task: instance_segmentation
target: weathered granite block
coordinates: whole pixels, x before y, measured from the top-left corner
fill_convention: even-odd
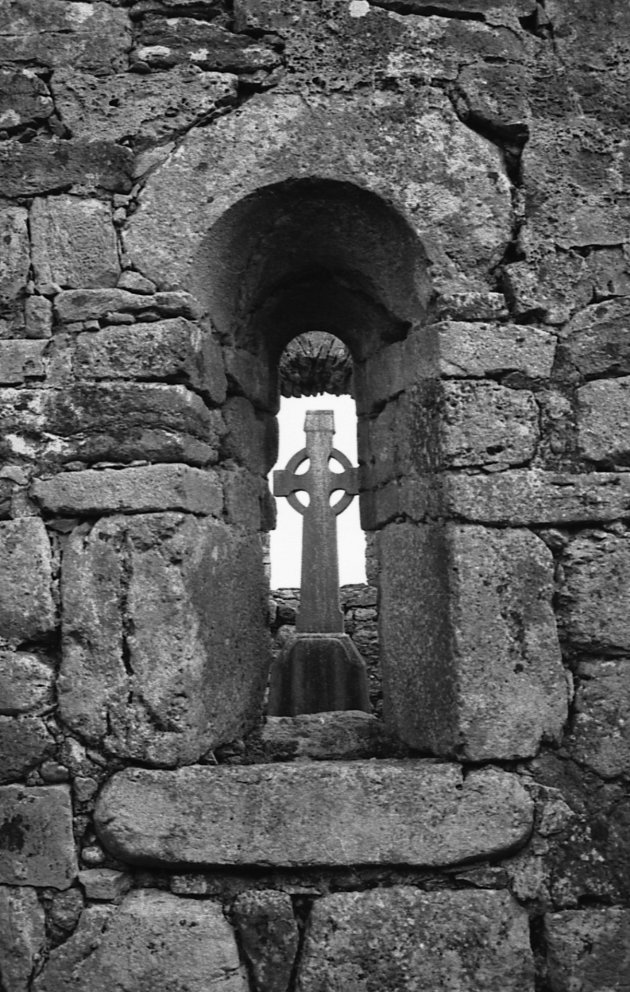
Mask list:
[[[207,120],[209,116],[236,102],[237,77],[230,73],[204,72],[191,64],[173,67],[169,73],[133,74],[127,73],[99,78],[67,69],[55,73],[54,83],[56,104],[64,122],[77,137],[92,138],[98,137],[118,141],[132,134],[135,147],[142,147],[180,134],[198,120]]]
[[[271,69],[280,64],[280,57],[273,48],[246,35],[236,34],[217,24],[186,17],[168,18],[154,16],[146,19],[138,36],[139,46],[135,51],[133,57],[153,67],[166,68],[182,63],[193,63],[203,69],[226,72],[251,72],[261,69]]]
[[[627,659],[592,662],[584,662],[579,666],[580,684],[576,695],[571,752],[581,764],[585,765],[604,778],[612,778],[630,773],[630,663]]]
[[[0,886],[0,980],[5,989],[15,992],[28,992],[32,973],[35,966],[41,959],[45,943],[45,912],[39,901],[35,889],[23,886],[18,888]]]
[[[72,186],[76,191],[102,189],[122,193],[128,193],[132,186],[133,157],[130,149],[118,144],[101,140],[89,141],[38,137],[25,144],[15,140],[3,141],[0,147],[0,166],[3,176],[3,194],[7,197],[34,196],[53,192],[60,188]]]
[[[185,382],[212,403],[222,403],[226,394],[226,382],[220,349],[209,328],[203,328],[181,317],[171,319],[122,327],[109,327],[101,331],[84,333],[78,336],[74,361],[75,374],[81,379],[147,379]]]
[[[44,760],[54,748],[54,740],[48,731],[43,720],[37,717],[26,716],[22,717],[0,716],[0,784],[19,781],[35,766]]]
[[[459,754],[472,761],[522,757],[535,754],[543,740],[559,740],[568,711],[569,688],[562,664],[551,600],[553,592],[553,560],[544,543],[527,531],[496,531],[476,526],[390,524],[379,534],[381,567],[379,623],[387,715],[406,744],[444,755]]]
[[[56,284],[62,287],[100,287],[115,286],[120,272],[116,237],[109,205],[97,199],[62,196],[35,198],[30,213],[30,226],[32,246],[32,260],[36,284]]]
[[[0,385],[16,385],[23,384],[29,378],[43,378],[45,374],[43,356],[47,341],[35,341],[16,339],[14,340],[0,341]]]
[[[599,380],[588,383],[577,390],[578,408],[578,444],[581,455],[590,460],[609,466],[613,464],[626,465],[630,460],[630,375],[615,379]]]
[[[58,514],[72,515],[180,510],[185,512],[220,517],[223,509],[223,492],[221,482],[215,472],[202,470],[185,465],[153,465],[119,469],[107,469],[60,473],[49,478],[36,480],[32,487],[32,496],[45,510]]]
[[[110,313],[122,312],[140,316],[145,310],[156,311],[165,317],[181,316],[198,321],[203,315],[203,311],[192,295],[181,291],[160,292],[150,295],[141,294],[121,288],[108,288],[110,289],[70,290],[59,293],[55,300],[55,310],[60,321],[64,323],[75,323],[88,320],[107,320]]]
[[[243,397],[232,397],[227,403],[223,410],[227,428],[226,444],[231,455],[254,473],[266,474],[278,460],[278,425],[275,417],[268,414],[257,414],[252,404]]]
[[[46,85],[32,69],[0,70],[0,128],[9,132],[32,123],[36,124],[50,116],[54,108],[53,102]]]
[[[54,674],[54,669],[35,655],[26,653],[0,650],[0,713],[6,715],[16,715],[48,706],[52,701]]]
[[[505,892],[422,892],[405,885],[386,889],[329,895],[316,902],[307,926],[306,938],[296,986],[299,992],[327,992],[351,988],[355,992],[415,992],[419,990],[447,989],[451,992],[534,992],[534,964],[530,946],[527,913]]]
[[[234,901],[233,916],[240,938],[240,943],[254,979],[256,989],[262,992],[285,992],[289,987],[294,961],[299,947],[299,932],[290,897],[286,893],[272,890],[254,890],[244,892]]]
[[[14,645],[43,636],[55,629],[56,611],[53,595],[52,557],[50,544],[44,525],[40,519],[32,517],[19,519],[0,523],[0,643]]]
[[[592,530],[571,540],[563,552],[559,607],[559,617],[570,643],[590,652],[630,650],[630,542],[628,538],[603,531]]]
[[[628,326],[630,318],[630,303],[627,299],[603,301],[587,307],[574,316],[563,329],[562,355],[564,360],[571,364],[580,374],[589,378],[623,374],[630,374],[630,343],[628,339]]]
[[[69,788],[62,786],[50,786],[31,788],[15,785],[0,786],[0,883],[21,886],[47,886],[62,890],[69,887],[78,874],[72,826],[72,811]]]
[[[624,990],[630,970],[630,909],[619,907],[572,910],[546,915],[545,920],[545,933],[548,955],[547,960],[552,992],[592,992]]]
[[[172,992],[184,988],[189,992],[205,992],[210,988],[219,992],[247,992],[248,984],[239,960],[235,937],[218,904],[209,900],[182,899],[174,895],[147,889],[129,893],[120,906],[97,906],[86,909],[81,916],[78,929],[62,946],[53,950],[43,970],[33,984],[33,992],[70,992],[79,988],[97,992],[107,992],[116,986],[129,992],[143,992],[151,988]]]
[[[327,713],[304,714],[294,717],[267,717],[261,732],[261,742],[265,753],[270,760],[277,760],[280,756],[288,759],[333,760],[343,760],[347,761],[381,756],[394,746],[395,742],[387,733],[382,721],[363,711],[350,710]]]
[[[15,207],[9,206],[0,211],[0,301],[5,304],[14,300],[19,295],[25,291],[30,263],[30,253],[27,223],[28,219],[28,211],[21,207]]]
[[[171,772],[129,769],[114,776],[99,795],[95,816],[100,841],[121,860],[142,864],[249,865],[284,866],[382,864],[444,865],[511,850],[525,841],[532,827],[533,804],[516,776],[492,769],[473,772],[463,780],[460,766],[419,761],[359,761],[350,763],[335,762],[186,768]]]
[[[65,723],[88,740],[102,743],[113,753],[160,765],[192,762],[211,747],[236,738],[251,726],[259,710],[269,662],[261,555],[258,539],[215,520],[167,512],[127,517],[110,517],[74,531],[65,551],[62,580],[63,620],[63,655],[58,684],[60,712]]]
[[[493,465],[504,468],[526,462],[533,457],[539,436],[538,408],[531,392],[506,388],[493,382],[445,382],[442,386],[442,409],[441,440],[444,464],[449,467],[462,467],[478,465]]]
[[[85,3],[48,0],[44,6],[37,0],[8,0],[0,14],[0,62],[33,65],[52,68],[66,65],[100,74],[126,67],[126,54],[131,42],[130,22],[126,13],[104,2]]]
[[[25,302],[25,333],[28,338],[37,339],[49,338],[52,334],[52,305],[50,301],[42,296],[28,296]]]
[[[122,871],[106,868],[96,868],[79,871],[79,880],[87,899],[97,901],[110,901],[119,900],[131,887],[133,880],[131,875]]]

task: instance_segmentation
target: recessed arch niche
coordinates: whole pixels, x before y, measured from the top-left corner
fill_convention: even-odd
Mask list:
[[[278,366],[286,344],[303,333],[326,331],[345,343],[354,363],[354,395],[359,416],[359,455],[363,527],[368,531],[374,528],[368,502],[373,481],[371,467],[380,453],[372,450],[371,420],[379,408],[379,353],[412,333],[427,353],[422,375],[430,378],[430,358],[437,353],[431,324],[427,319],[432,292],[424,248],[403,217],[380,197],[351,183],[312,178],[279,183],[264,187],[230,207],[210,230],[200,255],[207,264],[207,303],[211,320],[222,342],[231,392],[254,407],[262,419],[278,412],[279,400]],[[400,702],[421,691],[420,679],[400,678],[394,654],[382,656],[386,718],[397,727]],[[402,602],[389,609],[386,598],[382,599],[379,620],[383,644],[397,643],[388,627],[400,625]],[[441,604],[434,604],[430,622],[433,630],[446,626],[446,590]],[[418,617],[418,589],[410,586],[408,590],[410,630]],[[409,449],[414,444],[410,420],[399,428],[409,436],[397,440]],[[431,568],[441,558],[433,541]],[[445,635],[433,647],[440,651],[447,644]],[[439,691],[447,706],[448,692]],[[386,567],[391,569],[391,554]]]

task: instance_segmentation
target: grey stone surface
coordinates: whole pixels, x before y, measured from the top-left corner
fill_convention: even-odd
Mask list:
[[[45,377],[45,370],[43,356],[46,342],[15,339],[16,340],[0,341],[0,385],[17,385],[25,383],[28,379]]]
[[[217,120],[211,142],[203,131],[190,133],[182,150],[151,176],[125,237],[126,252],[155,283],[176,282],[206,301],[210,289],[203,246],[209,229],[230,205],[265,185],[315,175],[334,176],[337,181],[355,183],[390,200],[411,222],[419,237],[430,239],[436,280],[455,280],[466,269],[467,289],[481,288],[482,274],[501,255],[510,237],[509,185],[497,149],[459,123],[448,100],[435,89],[417,102],[410,117],[403,114],[404,98],[396,94],[382,95],[374,102],[348,94],[321,96],[311,92],[307,103],[297,94],[264,94],[255,96],[240,113]],[[442,189],[448,197],[449,211],[444,213]],[[452,179],[455,170],[460,185],[454,190]]]
[[[572,729],[572,753],[580,763],[590,768],[603,778],[612,778],[630,773],[630,665],[627,659],[592,662],[583,662],[579,667],[580,682],[575,699],[575,717]]]
[[[26,788],[17,784],[0,787],[0,884],[23,886],[44,886],[64,890],[71,885],[77,874],[77,865],[72,826],[72,812],[69,788],[61,785]]]
[[[43,907],[39,903],[36,890],[29,887],[16,887],[0,886],[0,982],[3,988],[15,992],[29,992],[32,971],[41,959],[45,944],[45,916]]]
[[[78,336],[74,361],[74,372],[79,379],[142,379],[185,382],[213,403],[221,403],[225,399],[226,383],[220,349],[209,328],[199,326],[180,317],[148,323],[139,322],[128,327],[109,327],[101,331],[84,333]]]
[[[52,750],[54,741],[42,719],[28,716],[20,717],[0,716],[0,784],[19,781],[35,766],[44,760]]]
[[[291,865],[418,864],[438,866],[508,850],[524,842],[532,826],[533,804],[515,776],[491,768],[471,773],[464,781],[459,766],[422,761],[359,762],[187,768],[172,772],[130,769],[113,776],[99,796],[95,817],[101,842],[116,856],[134,863],[191,864]]]
[[[625,376],[617,379],[592,381],[577,389],[578,409],[578,439],[579,451],[584,457],[597,463],[626,465],[630,454],[630,376]]]
[[[563,553],[559,605],[559,619],[571,644],[591,652],[630,650],[630,541],[627,537],[593,529],[570,540]]]
[[[41,659],[36,655],[24,652],[0,651],[0,713],[6,715],[17,715],[49,706],[52,702],[53,697],[54,667]]]
[[[60,473],[49,478],[36,480],[32,487],[32,495],[41,507],[50,512],[70,515],[175,510],[220,517],[223,506],[223,495],[221,483],[216,473],[181,465],[142,466],[118,469],[103,469]]]
[[[211,747],[238,737],[253,724],[260,705],[269,661],[263,597],[262,558],[257,538],[210,518],[198,518],[173,512],[127,517],[114,516],[75,530],[65,552],[62,592],[63,606],[63,655],[58,684],[60,712],[65,723],[91,742],[101,742],[113,753],[160,765],[192,762]]]
[[[302,714],[295,717],[267,717],[261,732],[262,745],[267,756],[276,760],[281,756],[288,758],[318,760],[354,760],[381,756],[394,745],[382,722],[372,715],[361,711],[349,711],[333,713]]]
[[[190,294],[181,291],[159,292],[153,295],[146,295],[120,288],[85,290],[70,290],[59,293],[55,300],[55,310],[60,321],[64,323],[73,323],[90,320],[107,320],[111,313],[126,313],[138,316],[140,320],[142,312],[148,310],[166,316],[182,316],[195,320],[200,318],[203,312]]]
[[[193,65],[181,65],[173,68],[169,73],[131,74],[127,73],[101,77],[77,73],[70,69],[55,73],[53,86],[57,105],[64,121],[75,136],[94,138],[98,137],[118,141],[132,135],[137,148],[178,135],[197,121],[206,120],[236,101],[237,77],[231,73],[206,72]]]
[[[507,388],[493,382],[445,382],[442,387],[442,413],[441,436],[444,464],[449,467],[462,467],[480,465],[495,465],[502,468],[528,462],[534,455],[539,436],[538,409],[532,393]]]
[[[101,901],[116,901],[127,892],[133,883],[133,877],[126,872],[108,868],[95,868],[79,871],[79,881],[88,900]]]
[[[276,418],[267,414],[258,414],[250,401],[238,396],[229,399],[224,408],[224,413],[227,429],[226,443],[230,455],[252,472],[266,475],[277,461],[278,453],[278,428]]]
[[[100,200],[63,195],[34,199],[29,216],[32,247],[32,262],[36,284],[43,285],[54,283],[62,287],[100,287],[115,286],[120,270],[116,237],[110,205]]]
[[[254,979],[254,992],[287,992],[299,943],[299,933],[290,897],[283,892],[271,890],[250,890],[239,895],[233,905],[233,918],[240,937],[240,943]]]
[[[526,912],[505,892],[422,892],[410,887],[395,886],[361,893],[340,893],[327,896],[316,902],[309,923],[297,983],[298,992],[372,992],[413,992],[420,989],[448,989],[454,992],[531,992],[534,988],[534,970]]]
[[[280,63],[279,55],[263,38],[259,41],[246,35],[235,34],[216,21],[207,23],[191,17],[164,17],[154,16],[146,20],[137,36],[139,44],[131,57],[155,68],[169,68],[176,65],[191,63],[207,70],[235,72],[254,72],[261,69],[272,69]]]
[[[52,334],[52,305],[49,300],[42,296],[28,296],[25,302],[25,332],[27,337],[35,339],[49,338]]]
[[[59,189],[72,187],[75,192],[101,190],[128,193],[132,186],[132,173],[133,159],[131,151],[122,145],[98,139],[94,141],[68,140],[55,137],[36,138],[24,144],[16,140],[3,141],[0,150],[0,165],[2,169],[4,182],[3,191],[6,197],[34,196],[52,193]]]
[[[141,889],[127,895],[120,907],[90,907],[83,912],[77,931],[60,947],[53,950],[43,970],[34,983],[33,992],[67,992],[78,989],[94,992],[108,992],[113,988],[124,988],[126,992],[143,992],[151,988],[159,988],[161,992],[205,992],[210,987],[217,992],[247,992],[247,982],[239,960],[234,934],[222,913],[220,905],[211,901],[185,900],[169,893]]]
[[[620,907],[608,907],[568,911],[550,914],[545,917],[545,935],[548,951],[548,968],[551,987],[554,992],[621,992],[626,987],[630,964],[630,910]]]
[[[23,518],[0,523],[0,644],[16,645],[23,641],[36,639],[52,631],[56,621],[56,610],[53,595],[52,553],[50,544],[43,522],[37,518]]]
[[[580,374],[589,378],[630,373],[630,347],[627,330],[630,317],[630,306],[627,298],[597,303],[585,308],[575,315],[563,329],[563,353],[566,359]]]
[[[53,102],[46,85],[32,69],[14,69],[12,70],[0,70],[0,129],[10,132],[31,123],[35,123],[50,116],[53,111]]]
[[[526,530],[500,531],[473,526],[391,524],[380,533],[381,595],[379,618],[383,672],[389,716],[405,743],[445,755],[459,754],[472,761],[532,756],[544,740],[559,740],[568,713],[569,685],[562,665],[553,609],[553,560],[544,543]],[[413,608],[409,606],[408,589],[414,589]]]
[[[29,239],[27,225],[28,211],[22,207],[7,206],[0,213],[0,300],[5,303],[13,300],[20,294],[24,292],[28,276],[30,261]]]
[[[38,0],[8,0],[0,16],[0,61],[6,64],[22,64],[53,68],[66,65],[100,74],[113,71],[126,65],[126,55],[131,39],[130,23],[127,13],[104,2],[91,2],[88,8],[84,3],[61,0],[49,0],[42,6]]]

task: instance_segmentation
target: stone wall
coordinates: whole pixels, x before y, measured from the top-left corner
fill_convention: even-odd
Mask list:
[[[630,13],[615,0],[295,0],[7,0],[0,8],[0,987],[3,992],[203,992],[401,992],[447,988],[463,992],[605,992],[626,988],[630,966],[630,275],[628,96]],[[262,548],[275,514],[265,479],[276,458],[279,364],[287,343],[304,332],[334,333],[349,351],[358,416],[362,522],[370,536],[372,589],[351,589],[344,600],[350,631],[370,665],[374,711],[263,719],[264,693],[272,650]],[[292,597],[284,593],[271,612],[275,635],[291,620]]]

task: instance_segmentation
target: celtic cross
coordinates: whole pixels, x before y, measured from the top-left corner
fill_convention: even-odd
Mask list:
[[[305,423],[306,447],[297,452],[289,461],[285,469],[274,472],[274,495],[287,497],[289,504],[303,516],[302,562],[301,573],[301,603],[296,625],[297,632],[322,633],[343,632],[343,616],[339,606],[339,586],[336,517],[347,508],[358,491],[357,469],[353,467],[345,455],[331,445],[334,432],[334,416],[333,411],[307,411]],[[343,472],[333,472],[329,464],[332,458],[342,465]],[[298,492],[306,492],[310,501],[306,507],[297,497]],[[341,489],[342,497],[331,507],[331,495]],[[308,470],[302,474],[296,471],[305,461],[309,462]]]

